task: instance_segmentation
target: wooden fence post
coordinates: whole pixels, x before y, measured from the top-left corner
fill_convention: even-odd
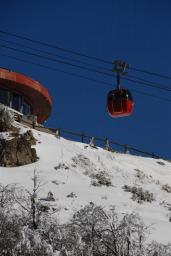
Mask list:
[[[110,144],[108,139],[106,137],[105,145],[104,149],[108,151],[112,151],[111,150]]]
[[[96,147],[95,144],[95,138],[93,136],[90,140],[90,144],[89,142],[90,147],[96,148],[94,147]]]
[[[57,128],[56,133],[56,137],[59,138],[60,138],[61,133],[61,129],[59,128]]]

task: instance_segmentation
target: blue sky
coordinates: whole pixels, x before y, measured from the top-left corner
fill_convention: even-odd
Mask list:
[[[1,3],[0,14],[0,29],[27,37],[84,53],[111,61],[118,59],[124,60],[134,67],[171,76],[170,65],[171,53],[170,49],[171,41],[171,2],[167,0],[147,0],[139,1],[132,0],[128,1],[124,0],[85,0],[62,0],[44,0],[14,1],[6,0]],[[96,83],[76,77],[24,63],[1,56],[0,66],[23,73],[39,81],[48,88],[53,98],[53,108],[51,116],[47,122],[47,126],[60,127],[75,131],[83,131],[88,134],[100,137],[107,137],[121,143],[130,145],[151,152],[157,153],[171,159],[170,149],[171,145],[171,126],[170,111],[171,103],[135,93],[133,89],[171,99],[171,93],[133,83],[123,80],[121,83],[123,87],[129,88],[133,95],[135,103],[135,110],[131,117],[111,119],[106,112],[106,94],[113,87]],[[7,54],[53,67],[76,73],[94,79],[111,83],[115,86],[116,82],[113,78],[64,65],[11,51],[0,47],[0,54]],[[5,39],[22,43],[58,54],[95,64],[112,70],[112,66],[77,57],[68,53],[60,52],[0,34],[0,39]],[[136,72],[130,71],[129,75],[135,75],[139,77],[171,87],[171,80],[163,79]]]

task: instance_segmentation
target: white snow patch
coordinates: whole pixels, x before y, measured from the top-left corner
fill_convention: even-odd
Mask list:
[[[121,215],[127,213],[138,212],[146,224],[152,227],[151,233],[149,239],[164,243],[171,242],[171,223],[168,218],[169,212],[165,204],[171,204],[171,193],[162,190],[162,185],[167,184],[171,186],[171,163],[161,159],[159,160],[125,154],[114,153],[106,151],[100,148],[96,149],[88,147],[85,148],[85,144],[70,141],[62,138],[58,139],[55,136],[34,130],[32,130],[37,142],[36,148],[37,154],[40,159],[35,163],[21,167],[10,168],[0,167],[0,183],[6,184],[15,183],[28,189],[31,190],[33,185],[32,180],[34,169],[36,169],[42,184],[39,195],[41,199],[45,197],[50,190],[53,194],[55,199],[54,206],[59,209],[58,215],[60,222],[65,222],[70,219],[74,212],[89,203],[91,202],[109,209],[111,205],[115,205],[116,209]],[[123,190],[124,185],[140,187],[154,194],[155,201],[151,203],[147,202],[139,204],[131,199],[132,194]],[[103,172],[111,179],[112,186],[91,186],[92,175]],[[0,138],[7,138],[9,134],[1,133]],[[67,197],[72,191],[76,195],[73,197]],[[29,129],[22,127],[21,133]],[[136,175],[140,172],[140,178]],[[158,161],[162,162],[163,165],[159,164]]]

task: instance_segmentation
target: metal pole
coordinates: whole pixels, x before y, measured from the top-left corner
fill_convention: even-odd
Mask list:
[[[118,71],[117,76],[117,88],[120,89],[120,75]]]

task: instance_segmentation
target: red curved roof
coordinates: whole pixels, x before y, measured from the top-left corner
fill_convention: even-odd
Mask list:
[[[47,89],[44,87],[38,82],[22,74],[17,73],[6,69],[0,68],[0,86],[1,88],[5,88],[15,92],[19,93],[25,97],[31,106],[33,111],[33,114],[37,116],[38,120],[40,123],[47,119],[50,114],[52,105],[52,100]]]

